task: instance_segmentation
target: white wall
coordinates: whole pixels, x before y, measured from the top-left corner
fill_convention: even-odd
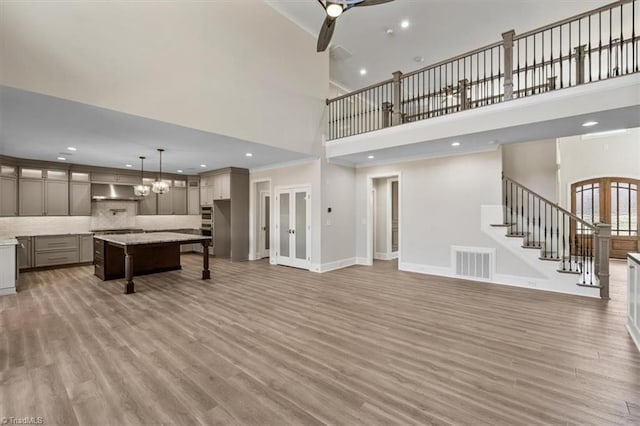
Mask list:
[[[524,143],[502,145],[503,169],[505,176],[510,178],[548,199],[557,203],[558,198],[557,191],[557,170],[556,159],[557,147],[555,139],[544,140]]]
[[[322,166],[322,241],[321,270],[327,270],[355,263],[355,208],[356,190],[355,181],[356,173],[354,168],[327,163],[323,161]],[[331,213],[327,213],[329,208],[333,209]]]
[[[401,163],[389,165],[358,169],[356,179],[357,257],[367,259],[367,180],[369,176],[400,172],[400,266],[420,267],[426,272],[431,271],[436,272],[451,271],[451,245],[492,248],[496,249],[497,273],[516,276],[535,277],[540,275],[481,231],[480,211],[482,205],[499,205],[501,201],[501,181],[502,157],[499,151],[493,152]]]
[[[588,179],[602,177],[626,177],[640,179],[640,128],[629,129],[626,133],[591,138],[580,136],[562,138],[558,139],[559,163],[559,186],[561,190],[560,203],[565,208],[570,209],[570,198],[571,184]]]
[[[315,37],[301,29],[261,0],[224,1],[106,2],[83,2],[63,0],[54,2],[3,2],[0,17],[0,58],[0,84],[167,122],[305,153],[319,150],[329,75],[329,54],[316,54]],[[283,122],[288,131],[282,132]]]

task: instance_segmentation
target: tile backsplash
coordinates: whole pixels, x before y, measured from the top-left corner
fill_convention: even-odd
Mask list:
[[[101,230],[104,229],[115,229],[136,228],[136,214],[137,206],[135,201],[101,201],[92,203],[91,229]]]
[[[92,216],[56,216],[34,217],[10,217],[0,218],[0,237],[44,235],[88,232],[97,229],[135,228],[147,230],[178,229],[200,228],[200,215],[176,215],[136,216],[136,203],[127,201],[103,201],[92,203]]]

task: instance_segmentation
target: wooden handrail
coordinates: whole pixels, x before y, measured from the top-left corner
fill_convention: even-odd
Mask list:
[[[573,213],[563,208],[557,203],[551,201],[539,194],[520,184],[512,179],[507,177],[503,175],[503,181],[508,182],[540,199],[548,205],[557,208],[561,212],[570,217],[591,230],[595,232],[596,228],[595,224],[592,224],[582,219]]]

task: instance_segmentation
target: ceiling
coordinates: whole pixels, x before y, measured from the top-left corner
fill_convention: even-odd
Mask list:
[[[352,55],[346,59],[331,59],[331,81],[351,91],[390,78],[394,71],[408,72],[500,40],[503,32],[513,29],[519,34],[612,2],[612,0],[396,0],[391,3],[368,7],[352,9],[339,18],[331,46],[341,46]],[[315,36],[319,31],[325,15],[323,9],[316,0],[264,0],[273,7]],[[409,21],[409,28],[403,29],[400,25],[403,20]],[[359,71],[364,68],[368,73],[362,77]],[[415,62],[416,57],[424,58],[424,62]],[[393,35],[386,34],[387,29],[393,29]]]
[[[274,164],[291,162],[311,158],[303,154],[179,126],[84,104],[2,86],[0,86],[0,155],[57,162],[58,157],[66,158],[60,163],[68,163],[118,168],[126,168],[127,163],[137,170],[140,165],[139,156],[146,156],[145,170],[159,170],[158,148],[167,149],[163,156],[163,171],[174,173],[181,169],[187,175],[230,166],[252,169]],[[77,151],[70,151],[67,147],[74,147]]]

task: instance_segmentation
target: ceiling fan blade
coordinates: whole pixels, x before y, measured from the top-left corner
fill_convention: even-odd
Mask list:
[[[335,29],[336,19],[327,16],[325,19],[318,37],[317,48],[317,52],[321,52],[325,51],[329,44],[332,38]]]
[[[369,6],[373,6],[390,2],[395,1],[393,0],[364,0],[353,7]]]

